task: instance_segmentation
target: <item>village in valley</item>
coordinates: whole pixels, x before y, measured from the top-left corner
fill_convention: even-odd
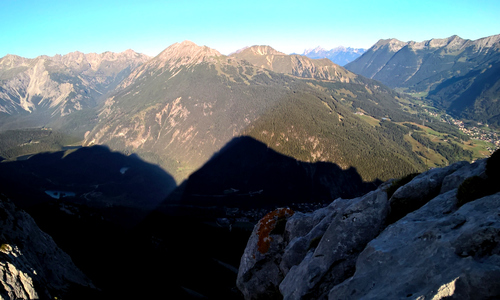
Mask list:
[[[440,121],[448,123],[454,125],[463,133],[472,139],[483,141],[492,144],[492,146],[487,148],[491,154],[496,150],[500,148],[500,131],[492,128],[487,124],[484,124],[480,122],[471,122],[467,123],[462,120],[456,119],[449,115],[445,113],[440,113],[431,111],[424,107],[424,111],[429,115],[439,119]]]
[[[462,132],[468,136],[472,139],[480,140],[491,143],[495,146],[488,150],[492,153],[497,149],[500,148],[500,132],[490,128],[488,124],[484,124],[479,122],[477,125],[472,124],[467,124],[461,120],[457,120],[448,115],[442,117],[444,121],[456,125],[459,129]]]

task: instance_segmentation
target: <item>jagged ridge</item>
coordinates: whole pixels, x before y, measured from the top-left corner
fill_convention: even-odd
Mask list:
[[[100,54],[93,53],[85,54],[77,51],[65,55],[45,56],[40,56],[34,59],[28,59],[13,55],[8,55],[0,59],[0,111],[9,114],[41,112],[47,111],[54,116],[64,116],[83,109],[96,106],[102,95],[115,88],[117,84],[135,68],[149,59],[147,55],[139,54],[131,50],[120,53],[107,52]]]
[[[491,125],[500,126],[500,102],[496,101],[500,84],[500,34],[472,41],[463,39],[455,35],[444,39],[433,39],[421,42],[402,42],[395,39],[381,40],[372,47],[356,60],[346,65],[346,69],[361,75],[378,80],[393,88],[399,88],[407,92],[416,93],[434,102],[435,106],[446,109],[448,113],[456,117],[470,119],[481,122],[486,122]]]
[[[287,55],[274,49],[269,46],[253,46],[231,55],[231,57],[245,60],[256,66],[278,72],[306,78],[311,78],[345,82],[356,82],[356,75],[335,64],[327,59],[312,59],[308,57],[299,55]]]

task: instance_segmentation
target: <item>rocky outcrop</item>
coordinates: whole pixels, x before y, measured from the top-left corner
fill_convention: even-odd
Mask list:
[[[498,188],[495,193],[470,202],[461,206],[457,205],[457,189],[464,180],[472,176],[486,177],[485,173],[486,159],[472,164],[460,162],[445,168],[430,170],[415,177],[409,182],[399,187],[389,200],[386,191],[398,181],[390,181],[364,196],[349,200],[339,198],[326,207],[307,214],[297,212],[286,220],[285,230],[280,234],[271,235],[269,252],[258,251],[258,224],[251,236],[242,258],[237,283],[247,299],[269,298],[300,299],[440,299],[448,297],[452,299],[495,298],[500,296],[500,196]],[[400,207],[411,207],[406,211]],[[268,285],[262,285],[265,279]]]
[[[0,201],[0,299],[53,299],[66,296],[75,289],[86,291],[96,289],[92,283],[74,264],[69,256],[58,247],[50,236],[40,230],[32,218],[25,212],[19,209],[9,200],[1,196]]]
[[[356,272],[352,277],[331,289],[328,294],[328,299],[358,299],[362,297],[370,299],[394,299],[407,297],[409,299],[481,299],[492,299],[500,296],[500,224],[500,194],[485,197],[469,203],[454,212],[456,199],[453,190],[433,199],[421,209],[410,214],[388,228],[374,240],[369,243],[357,259]]]
[[[278,209],[263,217],[255,227],[253,231],[249,242],[241,261],[238,277],[237,285],[244,295],[246,299],[258,299],[259,297],[270,298],[278,297],[279,293],[278,287],[279,283],[283,278],[282,273],[277,262],[280,260],[283,252],[284,241],[283,230],[287,220],[294,213],[289,209]]]

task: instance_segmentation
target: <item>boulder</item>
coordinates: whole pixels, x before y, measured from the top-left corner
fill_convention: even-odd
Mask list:
[[[446,176],[443,180],[440,192],[442,194],[454,189],[458,188],[463,181],[467,178],[475,176],[480,176],[485,177],[486,161],[488,160],[483,159],[470,164],[465,165],[454,172]]]
[[[464,161],[465,162],[458,162],[444,168],[440,168],[432,169],[417,176],[408,183],[402,186],[396,190],[390,199],[391,213],[389,217],[389,222],[392,223],[403,217],[407,214],[419,208],[431,199],[439,194],[440,192],[443,181],[447,176],[464,167],[470,164]]]
[[[300,264],[292,267],[280,284],[280,290],[285,299],[318,298],[326,294],[332,286],[341,282],[353,274],[356,259],[367,243],[377,236],[384,227],[389,210],[387,195],[383,187],[369,193],[362,197],[350,200],[338,199],[334,202],[342,202],[335,211],[330,224],[319,242],[317,248],[307,254]]]
[[[466,204],[453,214],[446,213],[454,206],[456,190],[452,190],[435,198],[422,208],[408,215],[389,227],[376,238],[369,243],[357,260],[355,273],[351,278],[336,286],[329,292],[328,299],[445,299],[491,299],[500,297],[500,212],[500,194],[491,195]]]

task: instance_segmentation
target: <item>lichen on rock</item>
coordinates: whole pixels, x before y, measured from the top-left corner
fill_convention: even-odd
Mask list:
[[[283,233],[287,218],[292,216],[294,213],[292,209],[286,208],[279,208],[269,213],[260,220],[258,224],[257,234],[258,238],[258,251],[262,254],[268,253],[271,243],[272,239],[271,234],[275,233]]]

